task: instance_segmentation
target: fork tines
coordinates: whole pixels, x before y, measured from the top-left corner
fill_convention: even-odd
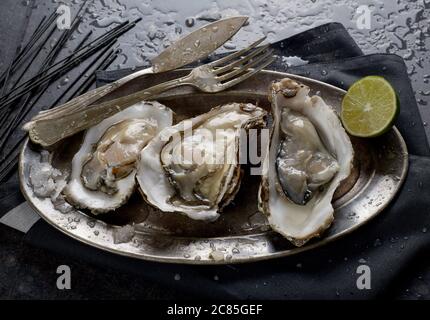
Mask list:
[[[229,87],[241,82],[247,78],[258,72],[273,62],[276,58],[272,55],[274,50],[269,48],[270,43],[257,48],[256,47],[266,39],[266,36],[256,41],[246,48],[226,56],[216,61],[209,63],[210,66],[213,67],[218,80],[224,85]]]

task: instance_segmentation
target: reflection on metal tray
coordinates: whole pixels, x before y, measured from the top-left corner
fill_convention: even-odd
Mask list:
[[[260,177],[245,174],[241,187],[233,203],[226,208],[218,220],[210,223],[191,220],[185,216],[160,212],[147,205],[137,191],[127,204],[112,213],[95,217],[87,212],[75,210],[65,214],[55,209],[49,199],[41,199],[35,196],[29,183],[29,168],[41,160],[40,149],[28,142],[24,145],[20,160],[20,174],[22,191],[29,202],[46,221],[64,233],[82,242],[114,253],[137,258],[172,263],[207,264],[222,264],[254,261],[290,255],[317,247],[336,239],[356,229],[382,211],[391,201],[400,187],[407,173],[408,159],[406,145],[397,129],[394,128],[381,137],[373,139],[352,139],[355,153],[354,168],[352,175],[336,192],[334,201],[335,219],[331,227],[318,239],[314,239],[299,249],[271,230],[264,217],[257,209],[257,193]],[[318,81],[289,74],[270,71],[264,71],[230,90],[216,94],[203,94],[186,87],[175,89],[161,95],[158,100],[172,109],[181,119],[205,112],[217,105],[229,102],[253,102],[268,110],[270,106],[267,97],[268,86],[272,81],[286,77],[296,79],[310,86],[312,93],[321,95],[327,103],[338,110],[345,91]],[[64,141],[52,150],[52,163],[55,168],[67,170],[82,138],[81,133]],[[128,93],[184,74],[183,70],[133,80],[115,95]],[[135,234],[131,241],[126,243],[114,243],[120,226],[135,223]]]

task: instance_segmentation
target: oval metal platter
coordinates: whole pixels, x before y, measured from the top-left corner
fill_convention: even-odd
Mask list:
[[[42,199],[35,196],[29,180],[30,168],[41,161],[41,149],[27,141],[22,150],[20,160],[20,175],[22,192],[34,209],[50,224],[67,235],[86,244],[117,254],[148,260],[171,263],[200,264],[225,264],[249,262],[291,255],[321,246],[355,230],[383,211],[398,191],[406,175],[408,164],[407,148],[398,130],[394,128],[376,139],[352,139],[355,152],[354,170],[347,182],[337,189],[334,200],[335,220],[331,227],[319,238],[313,240],[301,247],[296,247],[270,229],[265,218],[257,209],[257,193],[260,177],[246,174],[233,204],[229,205],[218,220],[211,223],[195,221],[178,214],[161,213],[147,205],[136,191],[128,203],[114,212],[98,216],[74,209],[65,214],[55,209],[49,198]],[[231,102],[252,102],[270,111],[267,95],[268,86],[272,81],[287,77],[299,80],[309,86],[314,94],[318,94],[330,105],[339,111],[344,90],[315,80],[290,74],[268,71],[264,71],[230,90],[215,94],[204,94],[187,87],[177,88],[157,97],[158,101],[170,107],[180,119],[200,114],[219,104]],[[72,158],[82,140],[82,133],[63,141],[50,152],[51,165],[60,170],[69,170]],[[183,75],[187,70],[177,71],[137,79],[120,89],[117,95],[123,95]],[[134,234],[130,241],[119,244],[117,240],[123,225],[134,225]]]

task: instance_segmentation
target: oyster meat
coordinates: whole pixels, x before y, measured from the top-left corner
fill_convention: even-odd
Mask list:
[[[262,127],[265,123],[266,112],[262,109],[251,104],[232,103],[214,108],[209,112],[181,122],[174,126],[163,130],[142,150],[138,167],[137,178],[141,192],[145,200],[150,204],[165,212],[180,212],[193,219],[200,220],[214,220],[219,216],[219,212],[233,199],[240,185],[241,175],[241,169],[239,161],[239,147],[241,132],[250,128]]]
[[[351,142],[334,110],[325,103],[323,99],[317,96],[309,96],[310,88],[300,83],[287,78],[275,83],[271,86],[269,98],[272,104],[273,123],[270,143],[267,149],[263,165],[262,180],[259,192],[259,209],[267,215],[271,227],[299,247],[328,228],[333,220],[333,208],[331,203],[333,195],[340,182],[349,176],[351,170],[353,157],[353,150]]]
[[[113,210],[125,203],[132,193],[135,187],[136,161],[142,148],[159,132],[164,128],[172,125],[172,111],[158,102],[140,102],[104,120],[87,131],[81,147],[72,159],[72,170],[68,184],[64,192],[68,201],[80,208],[88,208],[95,214]]]

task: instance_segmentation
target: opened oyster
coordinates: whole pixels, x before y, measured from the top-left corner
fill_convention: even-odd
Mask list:
[[[239,140],[242,130],[264,126],[266,112],[262,109],[251,104],[232,103],[214,108],[209,112],[188,120],[183,121],[172,127],[164,129],[142,150],[138,168],[137,179],[144,199],[150,204],[165,212],[180,212],[193,219],[200,220],[213,220],[217,218],[221,209],[232,200],[240,186],[241,172],[239,161]]]
[[[135,187],[136,161],[142,148],[159,132],[166,127],[172,125],[172,111],[158,102],[141,102],[130,107],[101,122],[87,131],[83,142],[79,150],[73,158],[70,180],[64,192],[68,201],[80,208],[88,208],[94,213],[106,212],[117,208],[127,201]]]
[[[353,149],[349,138],[342,126],[337,114],[318,96],[309,96],[310,89],[306,86],[287,78],[272,84],[269,98],[272,104],[273,124],[270,143],[264,160],[262,181],[259,193],[259,207],[261,211],[267,214],[269,222],[273,229],[292,241],[295,245],[300,246],[313,237],[317,236],[332,224],[334,211],[331,203],[333,195],[340,182],[349,176],[351,169],[353,157]]]

